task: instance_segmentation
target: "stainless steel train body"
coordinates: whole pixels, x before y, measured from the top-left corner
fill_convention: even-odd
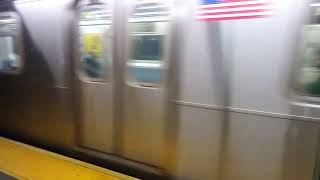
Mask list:
[[[294,0],[269,0],[271,13],[264,17],[247,19],[206,21],[199,19],[199,1],[195,0],[87,1],[59,0],[17,0],[2,3],[0,17],[0,57],[16,57],[19,63],[13,64],[12,69],[3,69],[0,76],[1,112],[1,134],[37,144],[83,154],[89,157],[116,162],[128,167],[137,167],[146,171],[168,174],[176,179],[261,180],[304,180],[319,179],[318,168],[320,107],[317,92],[301,90],[301,76],[315,77],[318,71],[304,64],[308,42],[317,47],[317,23],[311,23],[311,17],[316,15],[312,1]],[[16,20],[17,31],[9,31],[17,37],[17,56],[5,55],[13,52],[10,38],[1,34],[1,16],[12,12]]]

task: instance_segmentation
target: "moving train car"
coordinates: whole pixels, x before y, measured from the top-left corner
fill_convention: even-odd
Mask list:
[[[312,0],[125,0],[4,0],[0,5],[0,134],[12,138],[145,179],[169,177],[174,179],[263,180],[308,180],[319,179],[320,66],[320,1]]]

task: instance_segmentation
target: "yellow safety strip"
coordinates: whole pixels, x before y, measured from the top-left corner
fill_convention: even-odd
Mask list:
[[[71,180],[75,179],[80,180],[94,180],[98,179],[105,180],[136,180],[138,179],[125,175],[106,169],[90,164],[54,153],[21,143],[1,137],[0,138],[0,171],[19,179],[40,180]]]

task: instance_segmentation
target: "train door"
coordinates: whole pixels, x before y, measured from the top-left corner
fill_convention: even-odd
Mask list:
[[[80,54],[78,66],[78,76],[80,87],[80,109],[81,113],[80,132],[80,145],[91,149],[109,153],[113,151],[113,126],[114,122],[113,113],[113,96],[114,92],[113,87],[113,52],[112,43],[113,39],[112,20],[112,15],[113,5],[111,1],[107,3],[93,3],[85,5],[80,8],[78,27],[79,31],[79,48]]]
[[[299,165],[292,166],[308,175],[309,179],[319,179],[320,168],[319,163],[320,161],[319,156],[320,140],[319,142],[320,133],[319,129],[320,107],[320,0],[311,0],[305,3],[308,5],[308,11],[305,23],[302,30],[302,36],[300,49],[297,61],[293,75],[293,93],[291,105],[292,112],[306,120],[312,121],[317,123],[304,123],[304,127],[297,128],[297,125],[292,123],[290,127],[294,133],[295,140],[293,141],[291,136],[290,143],[303,142],[301,146],[296,149],[291,148],[285,151],[289,154],[297,153],[301,154],[302,148],[305,152],[309,148],[308,156],[295,155],[295,159],[299,162]],[[297,178],[296,174],[292,173],[291,177],[288,175],[289,178]]]
[[[22,57],[23,51],[22,35],[21,31],[20,20],[18,14],[14,12],[1,12],[0,15],[0,71],[1,73],[10,74],[17,74],[21,72],[23,65],[23,61]]]
[[[157,166],[161,166],[163,159],[163,155],[165,139],[165,117],[166,115],[165,106],[167,102],[166,88],[166,81],[170,50],[171,8],[170,2],[163,0],[137,0],[132,3],[133,7],[130,15],[128,18],[126,44],[126,58],[124,74],[124,84],[122,110],[123,136],[123,155],[127,158]]]

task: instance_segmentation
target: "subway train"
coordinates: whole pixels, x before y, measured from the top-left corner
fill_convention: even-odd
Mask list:
[[[318,180],[320,176],[319,162],[320,138],[320,1],[315,0],[99,0],[1,0],[0,5],[0,135],[14,139],[143,179],[220,180]]]

